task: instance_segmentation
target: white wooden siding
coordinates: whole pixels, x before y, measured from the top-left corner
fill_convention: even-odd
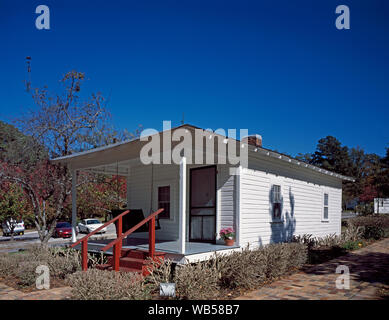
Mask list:
[[[218,171],[217,176],[217,188],[218,190],[217,195],[218,199],[217,214],[217,232],[219,233],[220,229],[229,227],[236,228],[235,221],[235,200],[234,202],[235,196],[234,188],[235,182],[235,177],[230,175],[229,168],[231,167],[227,165],[219,165],[217,168]]]
[[[243,168],[240,179],[241,199],[240,203],[241,225],[241,247],[249,243],[255,245],[263,245],[284,240],[292,235],[305,234],[311,234],[317,237],[322,237],[329,234],[340,234],[341,228],[341,202],[342,198],[341,180],[315,173],[303,168],[296,168],[291,165],[260,157],[249,157],[249,168]],[[272,184],[281,184],[281,189],[283,200],[282,214],[284,223],[272,223],[270,189]],[[329,195],[329,218],[327,222],[322,221],[323,205],[323,194],[325,190]]]
[[[249,157],[249,168],[243,168],[239,179],[229,175],[229,165],[217,165],[217,212],[216,233],[222,228],[229,227],[237,228],[236,221],[236,181],[240,181],[240,200],[239,204],[240,216],[240,245],[243,247],[249,243],[254,244],[264,244],[281,241],[293,234],[309,234],[320,237],[334,233],[339,234],[341,229],[341,180],[314,172],[308,169],[298,168],[283,162],[261,156],[255,157]],[[154,211],[157,205],[157,185],[171,184],[171,220],[161,219],[161,230],[157,230],[157,239],[170,240],[178,240],[178,214],[179,192],[179,167],[175,165],[154,165]],[[127,192],[129,208],[142,208],[146,216],[150,213],[151,173],[151,166],[139,165],[131,166]],[[281,184],[283,203],[282,213],[285,223],[271,224],[270,188],[273,183]],[[329,193],[329,218],[327,222],[322,221],[324,191]],[[198,166],[190,165],[187,172],[188,195],[189,200],[189,169]],[[187,224],[189,224],[189,201],[187,205]],[[286,227],[286,223],[293,221],[294,217],[295,222]],[[290,202],[294,196],[294,209]],[[286,217],[292,217],[289,221]]]
[[[178,218],[179,182],[179,166],[175,165],[154,165],[153,172],[153,182],[154,186],[153,195],[153,208],[150,207],[152,172],[151,165],[141,165],[137,166],[131,166],[130,170],[130,174],[127,181],[128,208],[136,209],[141,208],[146,218],[151,212],[151,210],[157,210],[157,199],[158,195],[157,190],[157,186],[167,185],[171,185],[171,198],[170,219],[160,219],[161,229],[156,231],[156,238],[163,240],[174,240],[178,239]]]
[[[157,204],[157,186],[171,185],[171,220],[160,219],[161,229],[156,231],[156,235],[157,239],[166,240],[178,240],[179,220],[178,212],[179,204],[179,166],[175,165],[154,165],[153,174],[154,187],[153,198],[153,210],[156,210]],[[216,232],[218,233],[221,228],[231,227],[235,228],[235,218],[234,214],[235,210],[234,195],[234,176],[229,175],[229,165],[218,165],[217,170],[217,201]],[[128,208],[136,209],[141,208],[146,216],[150,214],[151,180],[151,165],[137,165],[131,166],[129,176],[127,179],[127,194]],[[190,176],[189,178],[190,169],[199,166],[189,165],[187,171],[187,224],[187,231],[189,228],[189,190]],[[187,240],[188,238],[188,231],[187,232]]]

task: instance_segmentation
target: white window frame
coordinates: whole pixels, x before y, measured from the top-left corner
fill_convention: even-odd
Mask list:
[[[323,189],[322,194],[322,199],[321,206],[322,210],[321,219],[322,222],[327,222],[329,221],[330,211],[330,195],[329,190],[325,189]],[[325,211],[325,208],[327,208],[327,212],[328,214],[326,219],[324,215]],[[328,202],[326,206],[325,204],[325,195],[327,195],[327,198]]]
[[[270,180],[270,188],[269,190],[271,193],[274,185],[280,186],[280,195],[281,199],[284,199],[284,180],[280,177],[272,177]],[[275,218],[273,215],[273,203],[272,201],[270,205],[271,213],[271,223],[283,223],[284,221],[284,213],[283,206],[281,207],[280,218]],[[270,200],[273,201],[273,199]],[[281,203],[282,205],[282,200]]]
[[[176,204],[176,184],[174,180],[162,180],[160,181],[154,181],[153,200],[153,209],[157,210],[158,204],[158,191],[159,187],[164,187],[169,186],[170,188],[170,217],[168,218],[162,218],[159,220],[161,224],[166,223],[172,223],[176,222],[177,211]]]

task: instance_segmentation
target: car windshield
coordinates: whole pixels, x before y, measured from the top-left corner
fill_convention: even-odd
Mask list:
[[[71,224],[67,222],[63,222],[61,223],[57,223],[56,227],[59,228],[70,228],[71,226]]]
[[[89,225],[90,224],[100,224],[101,222],[99,220],[95,219],[93,220],[87,220],[87,224]]]
[[[21,220],[16,220],[10,219],[12,220],[4,221],[3,224],[23,224],[23,221]]]

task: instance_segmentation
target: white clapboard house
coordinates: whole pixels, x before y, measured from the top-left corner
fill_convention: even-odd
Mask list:
[[[166,209],[159,217],[159,227],[155,232],[157,251],[163,252],[176,261],[193,261],[207,258],[215,252],[228,252],[245,247],[263,245],[274,242],[286,241],[294,235],[311,234],[318,237],[341,233],[342,180],[354,180],[349,177],[325,170],[262,147],[262,140],[257,136],[241,139],[235,151],[247,148],[248,162],[244,165],[230,162],[218,154],[214,163],[195,164],[186,156],[195,153],[196,146],[189,146],[191,152],[181,155],[179,163],[163,164],[144,164],[140,158],[141,150],[149,142],[138,139],[117,143],[103,147],[54,159],[53,162],[66,164],[73,173],[73,184],[76,184],[76,171],[87,171],[104,174],[125,176],[127,180],[127,208],[132,209],[142,209],[145,217],[160,208]],[[123,246],[147,249],[149,232],[138,232],[130,235]],[[234,246],[226,247],[218,235],[221,228],[231,227],[237,232]],[[228,140],[232,139],[202,129],[205,141],[212,140],[215,144],[215,155],[223,142],[229,149]],[[191,125],[183,125],[169,130],[172,135],[179,129],[194,135],[195,130],[202,130]],[[75,225],[77,208],[73,204],[73,225]],[[100,244],[96,241],[89,240],[89,246],[94,245],[96,249]],[[168,148],[173,149],[180,143],[174,140]],[[163,142],[163,132],[159,132],[161,151]],[[75,205],[76,191],[73,187],[73,202]],[[160,151],[160,163],[164,156]]]

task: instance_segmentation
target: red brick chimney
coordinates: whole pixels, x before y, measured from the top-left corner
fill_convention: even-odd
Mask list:
[[[243,138],[242,141],[243,142],[252,145],[256,147],[262,147],[262,136],[257,134],[255,135],[251,135]]]

